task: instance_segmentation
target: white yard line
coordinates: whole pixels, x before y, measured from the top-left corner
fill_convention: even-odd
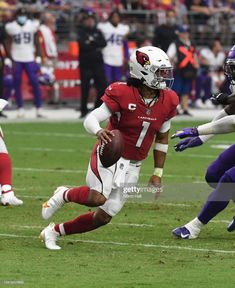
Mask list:
[[[215,155],[211,155],[191,153],[186,153],[182,152],[184,153],[177,153],[177,156],[181,157],[194,158],[202,158],[213,159],[217,156]],[[176,156],[176,155],[172,153],[169,153],[166,155],[171,156]]]
[[[158,202],[158,204],[164,206],[181,207],[190,207],[193,205],[191,204],[178,203]],[[26,198],[33,199],[47,199],[45,200],[49,199],[50,195],[46,196],[38,195],[39,196],[27,195],[19,195],[20,198],[24,198],[28,199]],[[151,204],[155,203],[155,200],[151,201],[147,202],[147,201],[138,202],[138,204]],[[126,203],[130,204],[137,204],[137,202],[135,202],[134,202],[131,201]]]
[[[212,220],[209,222],[216,223],[223,223],[228,224],[232,221],[224,220]]]
[[[130,223],[110,223],[107,225],[122,226],[134,227],[143,228],[150,228],[155,227],[155,225],[149,224]],[[32,225],[34,226],[28,225],[11,225],[9,226],[13,228],[28,229],[30,230],[35,229],[42,229],[45,227],[43,226],[36,226]]]
[[[73,173],[75,174],[84,173],[87,171],[85,170],[77,170],[73,169],[75,170],[67,169],[53,169],[37,168],[33,168],[29,167],[25,168],[21,167],[13,167],[13,170],[17,171],[32,172],[43,172],[47,173],[47,172],[64,173]]]
[[[71,241],[79,243],[84,243],[102,245],[107,245],[124,246],[135,247],[152,248],[170,250],[181,250],[197,252],[213,253],[226,254],[235,254],[235,250],[221,250],[217,249],[197,248],[190,247],[171,245],[152,244],[148,243],[134,243],[122,242],[108,241],[88,240],[69,239],[63,238],[65,239],[61,239],[62,241],[71,242]],[[21,238],[38,239],[38,237],[34,236],[21,235],[11,234],[7,234],[1,233],[0,235],[1,237],[14,238]]]
[[[61,137],[65,138],[69,137],[76,138],[91,138],[91,135],[83,133],[66,133],[48,132],[33,132],[15,131],[7,131],[3,133],[5,134],[20,135],[36,136],[51,137]]]
[[[13,170],[17,171],[32,172],[43,172],[48,173],[46,172],[61,173],[72,173],[77,174],[86,173],[87,171],[88,170],[65,169],[54,169],[42,168],[38,168],[26,167],[28,168],[20,167],[13,167]],[[171,178],[187,178],[192,179],[190,178],[195,178],[195,175],[183,175],[185,176],[174,174],[164,174],[164,177]],[[150,176],[150,174],[144,173],[143,174],[141,173],[142,176]],[[199,175],[198,178],[201,178]]]
[[[33,147],[15,147],[14,149],[25,151],[38,152],[52,152],[69,153],[91,153],[91,150],[85,149],[65,149],[49,148]]]
[[[228,148],[232,145],[224,144],[218,144],[216,145],[211,145],[210,147],[214,149],[222,149],[223,150]]]

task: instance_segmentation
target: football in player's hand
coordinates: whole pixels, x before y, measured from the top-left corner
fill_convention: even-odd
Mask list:
[[[116,130],[112,130],[112,132],[114,136],[110,136],[112,141],[106,144],[104,143],[101,144],[99,148],[99,154],[100,160],[102,164],[105,168],[109,167],[116,163],[120,158],[124,150],[124,141],[121,133],[119,130],[115,129]]]

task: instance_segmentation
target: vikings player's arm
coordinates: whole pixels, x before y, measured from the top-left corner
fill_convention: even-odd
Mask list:
[[[173,133],[172,138],[180,138],[180,139],[188,137],[196,137],[200,135],[220,134],[224,134],[228,133],[235,132],[235,115],[230,115],[216,121],[204,124],[197,127],[195,127],[185,128],[180,131],[177,131],[174,135]]]

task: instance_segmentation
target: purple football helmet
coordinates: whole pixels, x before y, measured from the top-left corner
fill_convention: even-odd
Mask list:
[[[235,84],[235,44],[230,50],[227,57],[225,61],[224,68],[224,73],[230,82],[231,84]]]

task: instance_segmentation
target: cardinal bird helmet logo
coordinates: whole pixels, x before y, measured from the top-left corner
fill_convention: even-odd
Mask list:
[[[137,50],[136,53],[136,57],[137,61],[141,66],[146,67],[146,65],[150,65],[151,64],[149,58],[149,56],[147,54]]]

